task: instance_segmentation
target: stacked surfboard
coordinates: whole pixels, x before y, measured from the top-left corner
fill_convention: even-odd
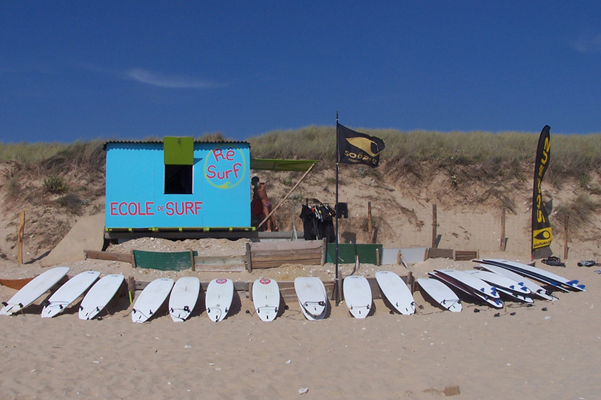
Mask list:
[[[528,278],[536,280],[552,287],[558,290],[566,292],[569,291],[585,291],[585,286],[581,284],[580,285],[578,280],[570,280],[548,271],[526,264],[504,260],[496,259],[485,259],[481,260],[475,260],[481,267],[488,266],[496,266]]]
[[[504,303],[500,300],[500,296],[495,287],[490,285],[485,281],[465,272],[452,269],[440,269],[430,273],[431,276],[437,279],[453,289],[454,290],[474,299],[485,303],[494,308],[502,308]]]

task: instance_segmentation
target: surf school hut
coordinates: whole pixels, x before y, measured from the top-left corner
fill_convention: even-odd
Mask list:
[[[106,167],[105,243],[118,240],[146,236],[173,238],[227,237],[233,238],[257,236],[257,232],[251,227],[250,192],[250,169],[298,170],[316,162],[311,161],[300,164],[294,160],[250,160],[250,143],[242,141],[201,142],[189,137],[164,137],[163,141],[110,141],[105,143]]]

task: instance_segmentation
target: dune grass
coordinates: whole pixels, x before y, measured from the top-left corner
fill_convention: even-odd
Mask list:
[[[491,179],[531,179],[527,167],[533,167],[538,133],[514,132],[461,132],[403,131],[392,129],[370,129],[356,128],[356,130],[384,139],[387,148],[381,153],[382,172],[394,174],[412,174],[423,179],[433,170],[446,171],[453,183],[459,185],[465,181]],[[94,140],[86,142],[78,141],[70,144],[52,143],[34,143],[0,144],[0,161],[14,161],[24,166],[36,166],[48,176],[56,176],[66,169],[75,168],[92,172],[104,169],[105,155],[102,148],[104,141]],[[319,159],[319,169],[333,167],[335,160],[335,126],[310,126],[295,130],[277,130],[249,138],[252,156],[256,158]],[[574,178],[586,186],[601,167],[601,134],[579,135],[564,135],[551,133],[551,160],[547,181],[559,187],[567,178]],[[228,140],[222,133],[204,133],[196,140],[207,141]],[[161,138],[150,138],[146,140],[161,140]]]

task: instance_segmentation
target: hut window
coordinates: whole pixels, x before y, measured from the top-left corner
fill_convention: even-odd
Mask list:
[[[192,194],[192,190],[193,174],[192,165],[165,165],[165,194]]]

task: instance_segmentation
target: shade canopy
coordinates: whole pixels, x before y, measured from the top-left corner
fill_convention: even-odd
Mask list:
[[[296,160],[274,159],[250,159],[250,169],[255,170],[289,171],[305,171],[309,169],[313,165],[318,163],[318,160]]]

